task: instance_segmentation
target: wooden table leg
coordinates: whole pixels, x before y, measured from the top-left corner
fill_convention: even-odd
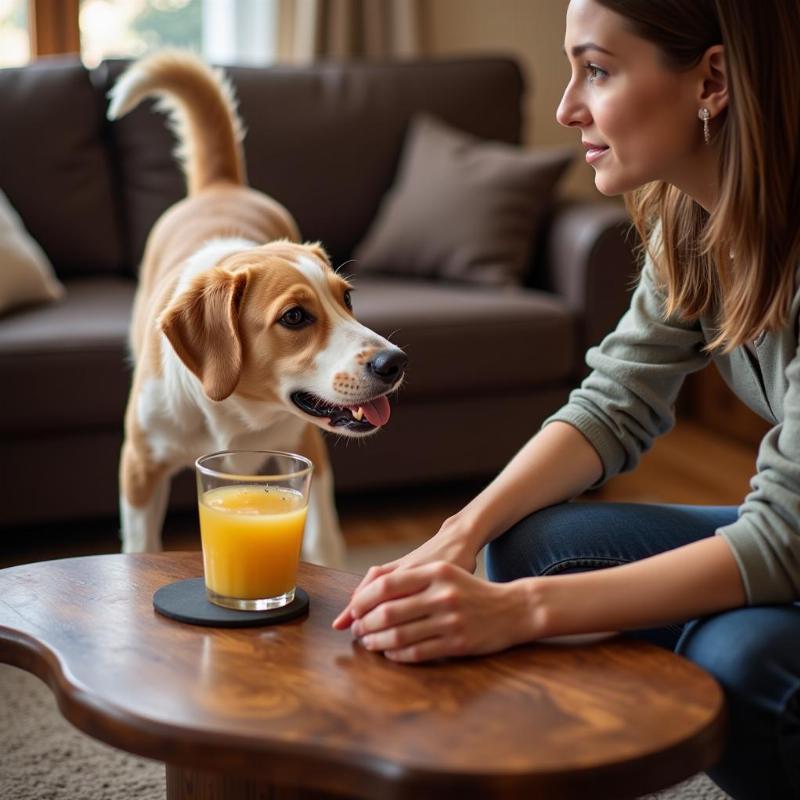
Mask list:
[[[343,800],[342,796],[309,790],[276,787],[269,783],[222,773],[212,773],[166,764],[166,792],[167,800]]]

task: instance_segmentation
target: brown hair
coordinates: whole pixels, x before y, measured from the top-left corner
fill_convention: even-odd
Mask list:
[[[776,330],[785,325],[795,288],[795,272],[800,264],[800,49],[796,43],[800,24],[800,0],[631,0],[597,0],[601,5],[624,17],[632,32],[658,46],[667,67],[681,71],[697,65],[710,45],[724,45],[729,97],[728,108],[711,123],[720,148],[718,203],[710,213],[674,186],[656,181],[625,195],[626,205],[666,292],[666,314],[694,320],[702,314],[716,313],[717,332],[706,349],[728,352],[766,330]],[[650,237],[660,224],[660,246],[654,247]]]

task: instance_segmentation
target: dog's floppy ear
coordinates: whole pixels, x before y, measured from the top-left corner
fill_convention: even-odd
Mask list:
[[[208,397],[216,402],[225,399],[233,392],[240,378],[242,363],[242,348],[239,329],[239,308],[247,281],[247,272],[230,273],[218,267],[198,276],[186,291],[179,295],[162,313],[157,323],[186,367],[199,378]]]
[[[304,246],[309,250],[317,257],[329,265],[330,261],[330,258],[327,252],[319,241],[313,242],[305,242]]]

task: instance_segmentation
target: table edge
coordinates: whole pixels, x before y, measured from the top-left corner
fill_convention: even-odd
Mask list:
[[[87,692],[70,679],[58,656],[43,644],[27,634],[0,625],[0,662],[31,672],[49,687],[64,718],[88,736],[127,752],[180,767],[198,769],[198,764],[214,764],[213,771],[231,769],[255,779],[268,773],[283,785],[329,791],[362,787],[363,793],[355,796],[367,798],[392,798],[399,787],[419,798],[440,797],[444,786],[464,797],[518,798],[533,792],[558,792],[597,788],[597,781],[614,780],[617,773],[629,782],[635,773],[635,796],[665,788],[713,765],[722,751],[727,714],[721,687],[714,681],[717,697],[715,713],[693,736],[666,748],[611,765],[592,765],[577,769],[529,772],[489,772],[449,773],[398,763],[376,755],[339,751],[317,745],[274,742],[266,749],[263,740],[228,733],[222,743],[218,735],[141,718]],[[310,758],[314,761],[314,771],[308,769]]]

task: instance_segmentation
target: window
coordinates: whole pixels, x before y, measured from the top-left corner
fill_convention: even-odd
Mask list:
[[[28,62],[30,57],[30,46],[28,30],[28,0],[0,0],[0,67],[7,67],[20,66]]]
[[[161,46],[175,46],[189,49],[204,55],[209,61],[226,64],[242,63],[267,64],[275,60],[275,43],[278,0],[81,0],[80,11],[81,57],[88,67],[94,67],[105,57],[136,57]]]
[[[203,0],[82,0],[80,8],[81,57],[88,67],[95,67],[105,57],[137,57],[150,50],[163,46],[175,46],[201,51]]]
[[[242,64],[261,65],[273,63],[276,59],[277,45],[278,0],[202,0],[204,23],[202,53],[210,62],[222,64]]]

